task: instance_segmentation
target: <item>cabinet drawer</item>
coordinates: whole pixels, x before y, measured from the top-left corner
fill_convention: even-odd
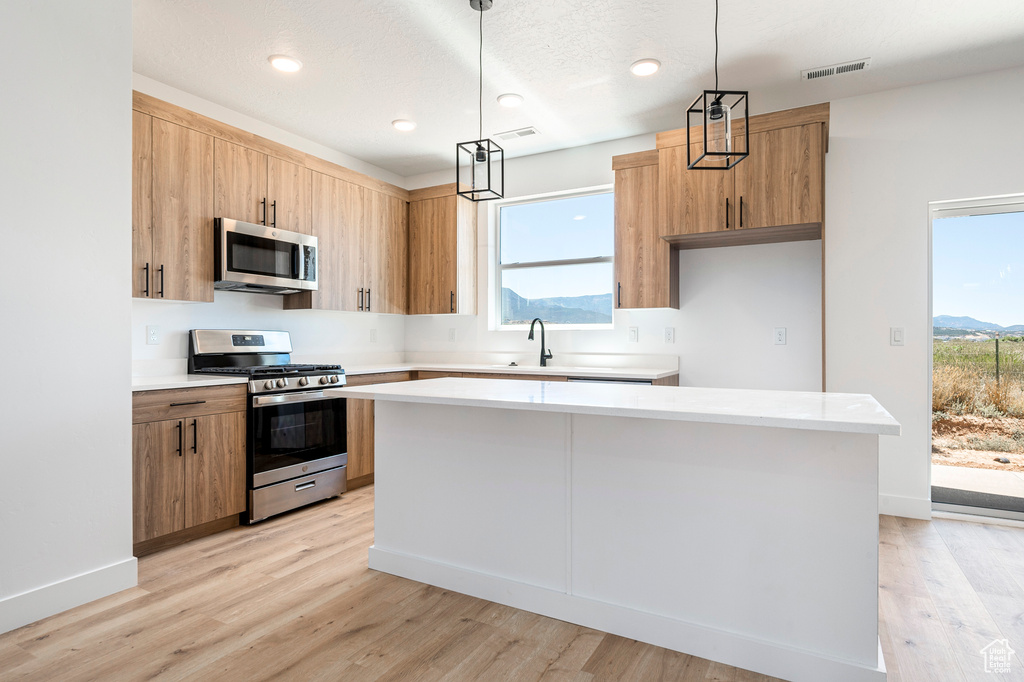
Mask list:
[[[401,382],[411,380],[411,372],[382,372],[384,373],[353,375],[346,375],[346,386],[359,386],[371,384]]]
[[[246,384],[164,390],[138,391],[133,392],[133,423],[141,423],[206,415],[245,410]]]
[[[464,373],[458,372],[448,372],[426,371],[417,371],[417,379],[421,380],[438,378],[457,377],[462,377]]]
[[[503,373],[464,373],[462,376],[466,378],[485,378],[494,379],[517,380],[549,381],[566,382],[567,376],[551,375],[539,375],[525,374]]]

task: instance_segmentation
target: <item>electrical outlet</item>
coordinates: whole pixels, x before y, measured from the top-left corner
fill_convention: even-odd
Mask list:
[[[370,339],[370,343],[377,343],[377,331],[374,327],[370,331],[369,337]]]
[[[160,345],[160,330],[159,326],[153,325],[146,326],[146,341],[147,345]]]
[[[628,328],[628,338],[629,342],[638,342],[638,327],[632,326]]]
[[[904,328],[900,327],[890,327],[890,346],[904,346]]]
[[[457,333],[456,328],[449,328],[448,335],[448,341],[454,343],[457,339]]]
[[[665,327],[665,342],[670,344],[675,343],[675,329],[672,327]]]
[[[774,330],[774,341],[775,345],[786,345],[787,341],[787,329],[784,327],[775,327]]]

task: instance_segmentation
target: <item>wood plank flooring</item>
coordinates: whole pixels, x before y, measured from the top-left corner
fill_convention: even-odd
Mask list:
[[[250,527],[241,527],[140,559],[138,586],[0,636],[0,679],[7,680],[294,680],[412,680],[456,682],[460,680],[574,682],[614,680],[708,682],[765,682],[772,678],[369,570],[366,550],[373,540],[373,489],[370,485],[333,500]],[[1024,662],[1015,657],[1012,675],[984,674],[979,650],[994,639],[1009,638],[1011,646],[1024,652],[1024,530],[941,520],[930,523],[883,517],[880,523],[880,634],[891,682],[928,682],[1024,679]]]

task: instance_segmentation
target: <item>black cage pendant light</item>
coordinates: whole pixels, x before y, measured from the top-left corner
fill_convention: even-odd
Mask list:
[[[715,90],[706,90],[694,100],[687,111],[687,168],[725,170],[731,168],[748,156],[749,148],[748,91],[719,90],[718,78],[718,0],[715,1]],[[733,137],[733,121],[739,121],[742,116],[742,135]],[[702,130],[698,134],[697,126]]]
[[[479,124],[478,139],[457,144],[457,194],[473,201],[484,201],[502,198],[504,193],[504,158],[503,149],[489,138],[484,138],[482,134],[482,76],[483,12],[492,8],[493,0],[470,0],[471,7],[479,12]]]

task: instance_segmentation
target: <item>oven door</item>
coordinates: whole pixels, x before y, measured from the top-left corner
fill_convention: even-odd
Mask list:
[[[239,289],[249,285],[254,289],[286,288],[290,290],[317,290],[317,237],[274,228],[219,217],[216,221],[217,232],[216,265],[216,287],[223,289]]]
[[[325,397],[322,391],[308,391],[302,393],[256,396],[252,396],[249,445],[249,455],[252,489],[347,464],[346,419],[346,399],[336,397]]]

